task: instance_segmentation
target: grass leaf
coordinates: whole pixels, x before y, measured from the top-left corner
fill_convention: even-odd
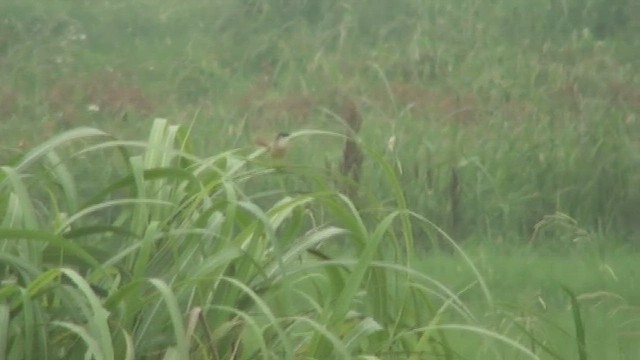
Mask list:
[[[578,354],[578,360],[587,360],[587,351],[585,330],[580,310],[580,306],[578,302],[577,298],[571,289],[566,286],[562,286],[563,291],[569,296],[571,304],[572,315],[574,323],[576,339],[576,343]]]

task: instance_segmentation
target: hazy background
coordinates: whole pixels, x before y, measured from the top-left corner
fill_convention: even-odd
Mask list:
[[[637,0],[311,0],[141,0],[137,1],[1,0],[0,5],[0,160],[7,165],[17,164],[27,151],[67,129],[97,127],[122,140],[146,140],[155,117],[184,126],[190,133],[192,151],[203,159],[236,148],[240,157],[254,152],[256,137],[271,139],[278,131],[326,130],[344,134],[353,118],[363,119],[357,137],[365,155],[360,178],[352,189],[353,200],[370,227],[378,226],[380,214],[399,208],[398,198],[405,197],[407,207],[434,223],[414,222],[411,231],[416,243],[413,266],[457,290],[479,316],[478,323],[528,343],[530,337],[533,350],[546,343],[567,359],[574,355],[573,320],[561,282],[581,295],[590,351],[597,358],[637,358],[637,304],[640,299],[637,259],[640,212],[640,4]],[[283,197],[318,191],[315,184],[335,185],[344,155],[344,139],[304,132],[294,140],[281,175],[249,178],[242,186],[264,207]],[[211,284],[191,284],[190,275],[219,254],[218,242],[183,241],[193,252],[176,252],[172,263],[160,256],[153,260],[168,266],[150,269],[165,279],[186,279],[184,283],[171,284],[179,300],[191,299],[192,285],[207,295]],[[96,190],[131,173],[121,156],[104,151],[68,161],[79,194],[91,199]],[[156,354],[157,346],[173,336],[164,307],[159,320],[133,290],[117,306],[137,305],[120,319],[146,354]],[[60,189],[57,178],[44,171],[44,180],[32,174],[22,176],[29,185],[45,230],[68,215],[66,206],[56,207],[43,200]],[[466,250],[503,308],[487,310],[475,276],[433,225],[440,227]],[[103,252],[135,257],[124,240],[107,232],[88,236],[88,251],[95,256],[93,244],[113,246]],[[93,281],[115,292],[127,284],[127,270],[111,268],[113,277],[88,269]],[[345,285],[330,278],[316,300],[331,311],[334,303],[322,299]],[[461,351],[475,355],[477,344],[463,335],[448,338]],[[525,335],[506,318],[504,309],[515,317],[528,313]],[[400,308],[409,325],[416,319],[404,312],[404,298],[389,296],[389,309]],[[268,284],[265,299],[280,307],[281,290]],[[288,234],[297,241],[297,232],[318,229],[302,220]],[[250,265],[245,281],[251,283],[262,276]],[[18,203],[8,191],[1,201],[8,208]],[[146,234],[148,224],[140,221],[129,230]],[[239,296],[226,298],[230,307],[247,303]],[[284,308],[279,316],[299,315],[297,307]],[[389,173],[397,175],[398,187],[389,187]],[[328,223],[341,217],[319,211]],[[230,257],[233,270],[247,264]],[[418,326],[435,321],[424,313]],[[390,328],[394,328],[394,310],[388,310]],[[251,218],[245,214],[236,221],[244,226]],[[144,264],[132,270],[147,274]],[[454,315],[442,321],[456,321],[463,316]],[[241,276],[240,271],[215,275]],[[75,345],[68,332],[60,335]],[[142,328],[138,319],[150,319]]]

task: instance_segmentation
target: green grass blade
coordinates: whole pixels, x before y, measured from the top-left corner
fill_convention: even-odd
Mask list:
[[[227,277],[223,277],[222,279],[232,284],[241,290],[250,297],[260,310],[266,317],[270,326],[275,330],[281,344],[282,344],[283,350],[282,359],[293,359],[294,357],[292,347],[290,343],[289,337],[281,326],[267,303],[254,291],[246,285],[235,279]]]
[[[66,211],[73,213],[78,209],[79,201],[77,190],[77,186],[68,168],[60,157],[54,152],[52,151],[47,153],[46,158],[49,164],[53,179],[61,188],[65,198]]]
[[[484,278],[474,263],[462,248],[443,230],[431,221],[424,217],[413,212],[413,216],[426,223],[431,226],[450,243],[463,258],[468,266],[473,272],[482,290],[487,302],[492,307],[494,303],[493,298]]]
[[[165,303],[166,308],[169,313],[173,327],[176,344],[174,349],[177,359],[189,359],[189,346],[187,342],[186,332],[179,304],[174,293],[165,282],[159,279],[149,279],[149,282],[158,289]]]
[[[0,302],[0,360],[6,360],[7,356],[9,337],[10,315],[10,309],[8,305]]]
[[[443,324],[441,325],[433,325],[420,329],[421,331],[436,330],[450,330],[474,333],[488,339],[494,339],[511,347],[518,351],[518,353],[523,355],[530,359],[539,360],[539,357],[524,346],[510,338],[506,336],[478,326],[455,324]]]
[[[18,172],[24,171],[34,163],[40,160],[44,156],[54,149],[73,141],[85,138],[98,137],[106,137],[108,134],[100,130],[92,128],[77,128],[59,134],[44,142],[28,152],[16,168]]]
[[[7,224],[8,226],[21,227],[19,228],[26,227],[34,230],[39,227],[39,222],[38,215],[35,209],[33,202],[26,185],[22,180],[17,169],[3,166],[0,169],[5,173],[6,177],[5,181],[9,181],[14,193],[17,198],[19,206],[19,216],[11,216],[14,214],[8,214],[5,219],[14,218],[16,223]],[[2,189],[4,184],[0,184],[0,189]]]
[[[0,228],[0,240],[24,240],[41,243],[50,246],[52,245],[61,250],[68,251],[78,258],[84,261],[86,265],[98,269],[100,268],[100,263],[89,253],[80,246],[69,240],[46,231],[40,231],[17,229]]]
[[[92,334],[83,327],[69,322],[63,321],[52,321],[51,324],[60,327],[65,328],[80,337],[83,341],[87,347],[87,355],[97,360],[108,360],[103,353],[98,340],[93,337]]]
[[[91,317],[87,319],[92,338],[96,340],[100,349],[100,353],[103,359],[107,360],[111,360],[115,359],[115,353],[108,320],[110,312],[105,309],[100,300],[96,295],[91,286],[82,276],[73,270],[64,268],[59,270],[70,279],[81,291],[89,303],[91,310]]]
[[[578,354],[578,360],[587,360],[587,348],[585,330],[580,310],[580,306],[578,302],[577,298],[571,289],[566,286],[562,286],[562,288],[569,297],[571,303],[572,315],[574,323],[576,338],[576,343]]]

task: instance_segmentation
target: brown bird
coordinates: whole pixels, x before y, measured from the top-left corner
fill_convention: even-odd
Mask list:
[[[289,146],[289,140],[290,134],[285,132],[279,132],[273,142],[268,142],[263,139],[259,138],[255,140],[256,144],[266,148],[269,152],[272,158],[277,159],[283,158],[286,154],[288,150]]]

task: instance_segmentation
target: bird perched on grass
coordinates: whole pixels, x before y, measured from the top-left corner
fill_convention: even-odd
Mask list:
[[[289,148],[289,142],[290,134],[286,132],[279,132],[273,142],[269,142],[259,138],[255,140],[256,144],[261,146],[265,148],[273,159],[281,159],[286,155]]]

